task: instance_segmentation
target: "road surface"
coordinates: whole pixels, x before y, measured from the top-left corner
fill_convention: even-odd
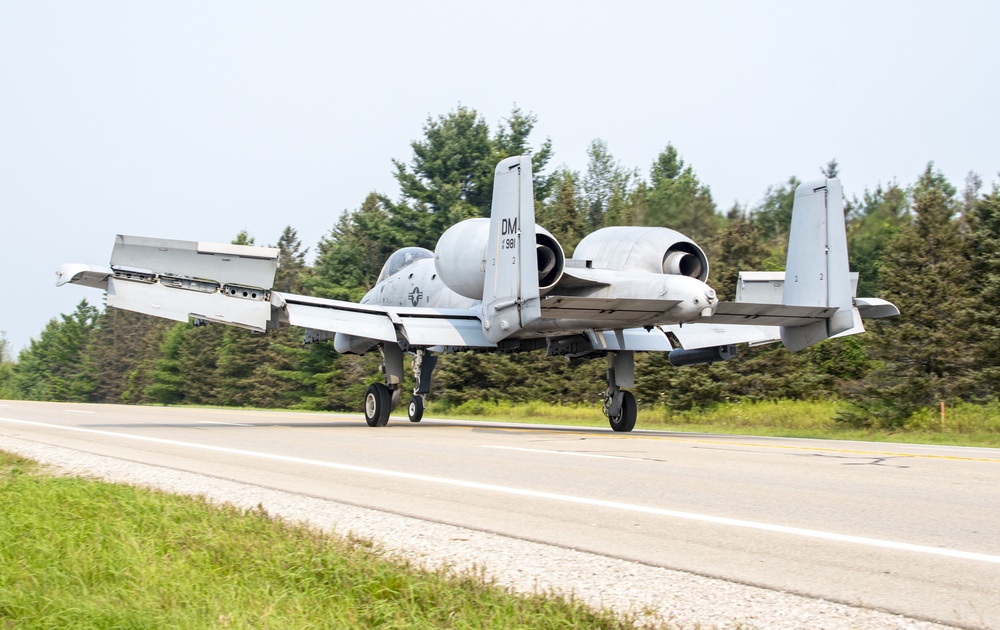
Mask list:
[[[214,410],[0,401],[0,435],[245,483],[657,566],[965,627],[1000,628],[1000,449],[970,448],[638,431],[625,435],[599,429],[431,420],[415,424],[394,417],[386,428],[370,428],[357,416],[233,410]]]

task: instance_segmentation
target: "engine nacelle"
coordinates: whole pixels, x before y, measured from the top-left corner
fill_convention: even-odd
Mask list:
[[[660,227],[645,227],[622,226],[603,228],[592,233],[581,240],[574,252],[573,259],[592,261],[592,268],[639,271],[687,276],[706,282],[710,268],[706,255],[693,241],[677,231]]]
[[[489,239],[490,220],[485,218],[476,218],[463,221],[450,227],[439,239],[434,253],[436,270],[440,278],[450,289],[467,298],[482,299],[486,273],[486,249]],[[554,286],[562,276],[565,265],[565,256],[560,244],[546,229],[535,225],[536,257],[538,268],[539,290],[543,294]]]

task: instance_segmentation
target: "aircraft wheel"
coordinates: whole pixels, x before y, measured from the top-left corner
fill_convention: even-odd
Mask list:
[[[617,417],[609,417],[609,422],[612,429],[617,432],[628,432],[632,431],[635,425],[637,417],[637,404],[633,393],[629,391],[623,391],[622,407],[620,413]]]
[[[421,421],[424,408],[424,402],[421,396],[414,395],[411,399],[408,406],[408,415],[410,422],[417,423]]]
[[[364,409],[365,419],[368,426],[375,427],[385,426],[388,420],[391,403],[391,396],[387,387],[381,383],[377,383],[369,386],[366,392]]]

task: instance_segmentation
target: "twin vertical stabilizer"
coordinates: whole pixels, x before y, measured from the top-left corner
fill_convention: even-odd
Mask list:
[[[802,326],[781,328],[781,339],[787,349],[797,351],[854,327],[853,300],[850,278],[842,191],[839,179],[827,179],[802,184],[796,189],[788,249],[782,303],[786,305],[826,307],[836,307],[837,311],[829,319]]]
[[[534,205],[531,163],[529,156],[514,156],[502,161],[496,166],[489,234],[486,251],[486,274],[483,293],[482,308],[484,334],[491,342],[498,342],[524,327],[529,322],[540,318],[538,271],[536,252]]]

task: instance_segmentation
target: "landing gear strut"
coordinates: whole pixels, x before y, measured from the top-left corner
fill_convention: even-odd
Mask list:
[[[384,383],[376,383],[368,387],[365,397],[364,410],[366,423],[372,427],[386,426],[391,411],[397,407],[401,399],[403,375],[403,352],[398,344],[387,342],[379,346],[383,357],[383,362],[379,369],[385,375]],[[413,370],[416,383],[413,395],[407,406],[407,414],[410,422],[419,422],[422,418],[426,393],[430,392],[430,376],[438,358],[423,349],[418,349],[413,364]]]
[[[415,382],[413,394],[408,406],[408,417],[411,422],[417,423],[422,419],[425,403],[425,398],[430,389],[430,376],[438,358],[424,349],[417,349],[412,364]]]
[[[403,358],[402,351],[398,344],[386,342],[379,347],[384,360],[379,370],[385,375],[384,383],[376,383],[368,387],[365,397],[364,411],[366,422],[370,427],[382,427],[387,424],[390,412],[397,407],[400,399],[403,368]]]
[[[603,407],[603,411],[608,418],[611,428],[617,432],[631,432],[635,426],[637,415],[637,404],[633,393],[622,388],[630,388],[634,386],[634,352],[630,351],[610,352],[607,356],[608,368],[608,388],[605,393]]]

